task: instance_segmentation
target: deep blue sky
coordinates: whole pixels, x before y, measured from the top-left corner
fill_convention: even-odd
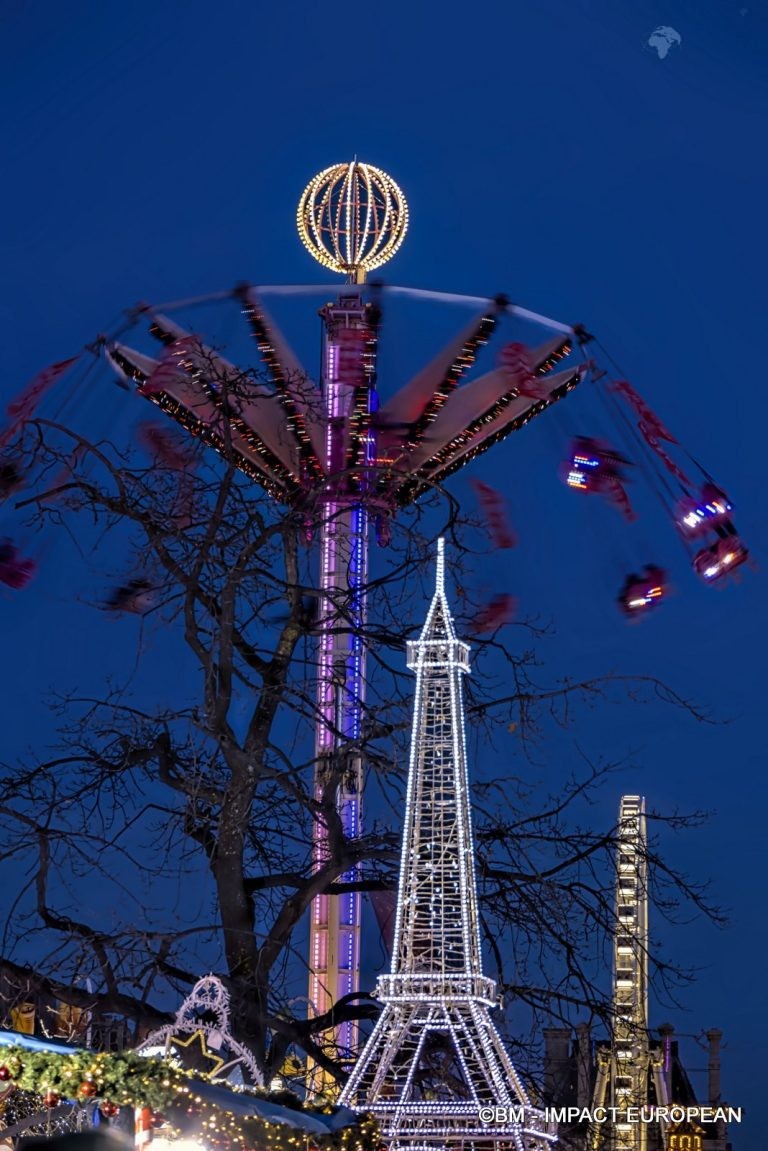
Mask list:
[[[387,273],[390,282],[487,295],[498,293],[596,332],[672,429],[733,494],[740,528],[759,563],[767,550],[757,488],[766,412],[761,370],[764,316],[768,11],[764,0],[491,1],[482,5],[422,2],[346,6],[155,0],[130,4],[5,0],[0,5],[0,80],[5,121],[0,312],[4,346],[3,401],[43,365],[77,350],[137,299],[162,300],[228,287],[243,278],[262,283],[322,281],[298,242],[293,225],[298,193],[317,170],[356,155],[391,172],[405,190],[411,209],[411,234]],[[722,934],[696,922],[665,937],[678,958],[703,967],[697,984],[685,992],[686,1013],[653,1007],[654,1025],[669,1016],[683,1034],[717,1024],[725,1030],[724,1086],[731,1102],[758,1107],[758,1023],[767,1006],[759,961],[765,947],[763,738],[765,588],[759,569],[723,591],[697,586],[663,514],[652,510],[631,536],[607,508],[592,511],[556,483],[558,453],[574,431],[591,431],[589,397],[578,396],[478,463],[475,474],[508,490],[522,545],[504,561],[505,579],[528,611],[553,618],[557,631],[541,652],[551,674],[583,675],[611,669],[657,674],[733,721],[722,728],[698,728],[676,713],[621,704],[586,719],[578,738],[593,755],[633,753],[636,764],[593,810],[596,825],[612,821],[620,790],[642,790],[656,809],[707,807],[715,814],[708,830],[666,844],[676,863],[696,875],[712,875],[718,900],[732,908],[732,926]],[[1,715],[9,751],[31,739],[48,685],[82,681],[82,650],[97,669],[109,666],[95,628],[49,571],[22,597],[0,596],[0,624],[18,674],[4,692]],[[677,595],[641,627],[624,627],[612,602],[623,564],[652,558],[670,565]],[[645,43],[657,25],[674,26],[683,40],[663,61]],[[763,1145],[746,1127],[732,1135],[741,1151]],[[563,756],[563,742],[553,736],[550,755]]]

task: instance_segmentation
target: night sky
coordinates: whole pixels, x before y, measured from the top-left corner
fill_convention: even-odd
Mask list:
[[[390,172],[408,196],[412,228],[400,253],[384,272],[388,282],[488,297],[502,291],[521,304],[594,332],[680,440],[732,494],[740,531],[759,566],[766,555],[764,516],[759,513],[757,459],[764,449],[766,408],[761,370],[765,308],[768,73],[768,8],[763,0],[526,0],[337,6],[157,0],[131,3],[3,0],[0,11],[4,163],[0,299],[3,404],[44,365],[75,353],[135,301],[173,299],[251,283],[330,283],[299,245],[294,222],[297,199],[312,174],[355,155]],[[659,930],[670,955],[701,970],[678,1008],[652,1003],[652,1025],[669,1020],[686,1036],[716,1025],[724,1030],[723,1085],[729,1103],[752,1108],[752,1119],[730,1136],[739,1151],[762,1148],[761,1019],[765,1019],[764,776],[761,764],[766,600],[760,567],[722,589],[703,587],[691,573],[668,516],[637,488],[641,522],[628,529],[614,510],[569,493],[557,480],[558,462],[573,433],[596,431],[600,409],[585,389],[476,463],[473,474],[506,491],[521,546],[499,559],[499,580],[520,599],[522,612],[552,621],[553,634],[541,644],[542,675],[580,677],[614,671],[658,676],[711,710],[720,724],[701,726],[674,709],[623,702],[582,715],[574,737],[587,755],[628,760],[627,770],[603,788],[589,815],[595,827],[611,826],[621,792],[643,791],[652,810],[711,810],[707,829],[661,840],[673,863],[697,878],[712,877],[714,899],[730,909],[730,926],[721,932],[700,920]],[[50,688],[96,683],[110,672],[114,644],[135,652],[136,621],[109,624],[90,605],[119,569],[119,556],[105,555],[88,571],[68,558],[46,567],[47,542],[25,539],[28,550],[42,549],[42,575],[26,592],[0,591],[0,619],[9,674],[0,701],[4,759],[10,759],[49,724],[43,700]],[[627,570],[651,559],[670,568],[675,595],[639,626],[624,625],[613,600]],[[408,370],[410,347],[438,347],[440,321],[415,307],[394,312],[387,334],[392,365]],[[553,787],[577,746],[553,731],[524,770]],[[131,421],[122,393],[103,392],[81,397],[83,417]],[[658,25],[674,27],[681,39],[662,60],[646,42]],[[307,305],[309,349],[318,346],[314,301]],[[162,645],[155,639],[151,678],[164,676]],[[687,1041],[692,1070],[706,1066],[705,1054]],[[457,495],[471,499],[467,475],[451,481]],[[2,533],[17,531],[12,512],[2,509]]]

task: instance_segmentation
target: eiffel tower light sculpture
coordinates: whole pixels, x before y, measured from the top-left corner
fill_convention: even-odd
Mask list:
[[[340,1098],[342,1103],[374,1113],[390,1149],[442,1151],[471,1147],[475,1151],[491,1151],[502,1146],[520,1151],[544,1151],[556,1140],[555,1132],[532,1102],[506,1051],[490,1014],[498,1001],[495,981],[483,975],[465,741],[462,678],[469,670],[469,645],[457,639],[444,587],[444,542],[438,541],[436,588],[419,641],[408,642],[408,667],[417,673],[396,921],[390,974],[378,978],[375,995],[385,1006]]]

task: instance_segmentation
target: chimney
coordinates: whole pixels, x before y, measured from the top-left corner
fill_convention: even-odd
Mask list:
[[[543,1033],[545,1045],[544,1078],[544,1093],[546,1101],[553,1104],[562,1104],[567,1102],[565,1096],[568,1088],[569,1074],[571,1032],[569,1028],[544,1028]]]
[[[723,1032],[718,1029],[711,1029],[706,1032],[706,1037],[709,1043],[708,1076],[708,1095],[710,1105],[716,1106],[721,1102],[720,1055],[720,1048]]]
[[[590,1027],[588,1023],[583,1022],[576,1027],[577,1037],[577,1105],[581,1108],[588,1108],[592,1101],[592,1074],[591,1041]]]

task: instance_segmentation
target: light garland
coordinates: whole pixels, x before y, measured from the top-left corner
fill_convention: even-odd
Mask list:
[[[7,1069],[14,1084],[21,1089],[44,1095],[51,1092],[68,1099],[96,1097],[123,1106],[146,1105],[157,1111],[170,1106],[188,1085],[189,1074],[172,1065],[129,1052],[119,1055],[78,1051],[66,1054],[42,1051],[31,1051],[21,1046],[0,1047],[0,1064]],[[89,1085],[90,1090],[82,1090],[84,1085]]]
[[[196,352],[181,364],[186,372],[180,376],[180,385],[169,383],[163,390],[188,408],[187,394],[190,384],[201,390],[213,410],[213,420],[221,426],[227,423],[234,434],[233,439],[241,438],[249,449],[257,456],[267,472],[294,493],[298,491],[300,478],[272,449],[265,440],[244,418],[243,396],[239,395],[236,386],[227,395],[227,386],[241,379],[243,374],[211,349],[200,342]],[[149,327],[150,334],[166,346],[181,342],[186,339],[185,330],[164,317],[154,316]],[[271,410],[272,397],[262,396],[260,402],[251,405],[265,426],[282,427],[284,415]]]

